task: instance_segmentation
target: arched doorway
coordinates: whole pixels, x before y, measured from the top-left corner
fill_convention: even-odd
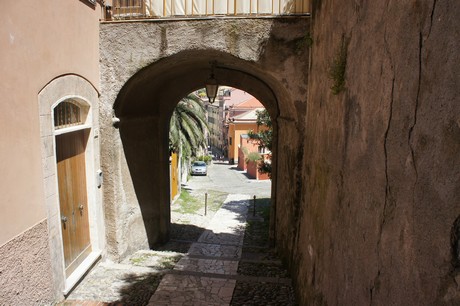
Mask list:
[[[104,226],[102,208],[102,192],[100,183],[97,178],[99,173],[99,134],[97,113],[98,109],[98,93],[88,81],[77,75],[66,75],[54,79],[41,90],[38,97],[41,124],[40,133],[42,148],[43,182],[45,191],[47,216],[53,273],[56,285],[55,290],[58,295],[67,294],[101,255],[104,244]]]
[[[91,127],[92,126],[87,124],[86,119],[89,107],[84,101],[69,98],[56,105],[53,110],[54,131],[56,148],[56,155],[58,190],[60,214],[62,224],[61,229],[63,244],[65,269],[67,278],[81,264],[92,251],[90,239],[88,208],[86,163],[86,150]]]

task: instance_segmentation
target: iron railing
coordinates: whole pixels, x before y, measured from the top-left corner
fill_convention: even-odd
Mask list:
[[[149,18],[171,18],[194,17],[219,16],[265,16],[288,15],[302,15],[310,13],[310,4],[311,0],[112,0],[112,5],[108,7],[107,15],[106,19],[126,19]]]

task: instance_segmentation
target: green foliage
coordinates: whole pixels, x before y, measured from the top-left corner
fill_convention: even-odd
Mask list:
[[[264,162],[259,164],[259,169],[260,173],[267,173],[271,179],[272,167],[271,162],[264,161]]]
[[[268,112],[265,108],[264,110],[256,112],[257,116],[257,126],[259,127],[264,126],[268,129],[259,131],[260,132],[248,131],[248,135],[250,139],[257,142],[259,146],[264,147],[271,151],[272,149],[273,132],[271,119]]]
[[[311,47],[313,43],[313,39],[311,36],[310,32],[307,32],[303,37],[296,40],[296,52],[300,52],[306,47]]]
[[[170,270],[174,268],[175,264],[184,256],[180,255],[177,255],[175,256],[171,256],[163,257],[160,262],[160,266],[161,268]]]
[[[248,161],[255,162],[261,160],[262,156],[257,152],[251,152],[251,154],[250,152],[246,158],[246,162],[250,162]]]
[[[206,93],[205,89],[199,89],[197,92],[198,96],[201,98],[206,98]]]
[[[188,191],[186,189],[182,189],[180,196],[172,208],[173,211],[178,212],[182,214],[202,214],[204,210],[204,203],[205,199],[203,194],[192,194]],[[225,193],[210,190],[208,193],[208,211],[217,211],[221,207],[227,196],[227,194]]]
[[[260,111],[256,111],[257,117],[257,125],[260,126],[264,125],[268,127],[268,128],[272,128],[272,123],[271,118],[267,110],[265,109],[264,109]]]
[[[247,147],[243,147],[242,150],[242,154],[243,152],[244,157],[247,157],[249,153],[249,151]]]
[[[256,142],[259,146],[267,148],[270,152],[272,151],[273,135],[273,128],[271,119],[268,111],[265,109],[261,111],[257,111],[257,123],[258,127],[264,126],[267,128],[257,132],[251,131],[247,134],[251,140]],[[262,173],[268,173],[271,177],[271,153],[268,157],[268,160],[264,161],[259,164],[259,171]]]
[[[196,156],[200,149],[206,148],[206,144],[205,133],[208,129],[205,113],[205,109],[199,98],[194,95],[189,95],[178,103],[171,117],[169,135],[169,145],[170,151],[178,152],[181,149],[183,158],[187,159],[192,156]]]
[[[207,163],[208,164],[210,164],[212,160],[212,157],[208,155],[200,155],[202,156],[198,156],[195,160],[199,161],[203,161]]]
[[[196,214],[203,206],[204,208],[204,199],[198,199],[198,198],[191,195],[190,192],[185,189],[182,189],[180,196],[176,203],[179,205],[174,210],[174,211],[179,212],[183,214]]]
[[[148,263],[151,267],[152,263],[148,260],[153,257],[154,258],[159,257],[158,266],[154,266],[159,269],[172,269],[177,262],[184,256],[181,254],[170,256],[166,256],[161,252],[150,251],[149,253],[134,254],[129,260],[132,265],[139,266],[144,266]]]
[[[345,76],[346,72],[347,56],[349,40],[342,36],[342,40],[341,45],[335,56],[331,65],[328,72],[330,79],[334,82],[331,88],[333,95],[337,95],[345,89]]]

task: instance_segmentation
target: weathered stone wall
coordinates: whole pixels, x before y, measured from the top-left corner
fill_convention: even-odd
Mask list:
[[[169,236],[169,212],[168,127],[170,116],[177,102],[192,91],[203,87],[210,74],[211,61],[216,61],[215,75],[220,84],[239,88],[250,93],[261,101],[271,114],[280,144],[275,144],[274,179],[273,198],[295,203],[291,179],[301,165],[291,158],[296,156],[301,141],[306,112],[308,61],[308,39],[309,19],[300,17],[288,18],[210,18],[198,20],[149,20],[121,23],[101,23],[101,92],[100,117],[101,157],[104,174],[104,206],[106,221],[107,255],[116,261],[132,251],[164,242]],[[116,130],[112,125],[112,116],[117,116],[121,121]],[[283,176],[282,180],[276,179],[276,172]],[[278,146],[281,153],[276,155]]]
[[[458,262],[454,254],[458,245],[459,229],[453,230],[454,223],[460,214],[460,45],[460,2],[456,0],[408,1],[318,1],[313,4],[311,64],[302,172],[296,185],[302,195],[299,203],[291,203],[277,229],[282,235],[279,243],[294,272],[301,305],[460,305]],[[340,59],[341,49],[346,58],[345,89],[334,96],[330,87],[341,78],[340,70],[331,78],[331,66],[344,63]]]
[[[49,305],[54,301],[53,282],[51,268],[50,252],[48,242],[48,237],[47,222],[43,221],[0,247],[0,305]]]

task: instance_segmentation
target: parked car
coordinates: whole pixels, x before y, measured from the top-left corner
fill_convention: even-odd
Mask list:
[[[191,174],[194,175],[207,175],[207,166],[205,162],[203,161],[194,161],[191,168]]]

